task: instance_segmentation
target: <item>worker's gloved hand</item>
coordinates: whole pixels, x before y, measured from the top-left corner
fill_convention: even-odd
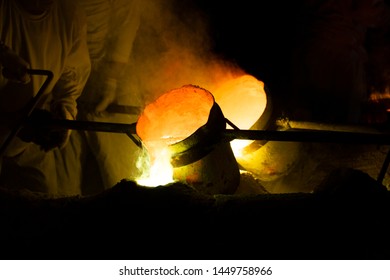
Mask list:
[[[46,110],[40,109],[35,109],[30,115],[26,122],[22,128],[19,132],[17,136],[23,141],[28,142],[32,142],[40,146],[48,141],[50,134],[49,124],[50,124],[53,118],[52,113]]]
[[[116,96],[117,84],[117,80],[113,78],[110,78],[106,77],[101,82],[101,86],[98,90],[97,94],[98,98],[98,102],[94,110],[96,114],[101,114],[106,110],[108,106],[114,102]]]
[[[3,67],[2,74],[3,76],[11,81],[25,84],[29,83],[31,79],[29,73],[28,75],[27,70],[31,66],[25,60],[20,57],[13,51],[5,45],[0,45],[0,63]]]
[[[57,147],[61,149],[64,148],[69,141],[71,130],[64,128],[60,128],[60,127],[52,130],[52,134],[53,138],[52,137],[53,142],[51,144],[55,147],[53,148]],[[53,111],[53,115],[54,119],[65,120],[74,120],[73,116],[70,113],[64,106],[59,106],[54,110]]]
[[[23,141],[28,142],[32,142],[40,146],[42,150],[46,151],[46,152],[58,147],[59,148],[63,148],[69,140],[70,134],[70,130],[63,128],[53,128],[51,125],[55,119],[65,119],[69,113],[67,113],[65,108],[61,107],[60,108],[59,112],[51,112],[47,110],[40,109],[36,109],[33,111],[24,127],[22,128],[18,134],[18,137]]]

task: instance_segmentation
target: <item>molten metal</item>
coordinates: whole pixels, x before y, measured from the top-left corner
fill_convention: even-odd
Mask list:
[[[171,168],[173,168],[173,178],[178,181],[183,182],[199,190],[209,194],[226,193],[233,193],[238,186],[240,177],[238,165],[235,159],[229,143],[221,140],[226,127],[225,118],[219,106],[215,103],[213,95],[208,91],[198,86],[186,85],[170,91],[162,95],[154,102],[148,105],[137,121],[136,131],[149,153],[152,167],[162,160],[158,155],[161,150],[168,148],[171,154]]]
[[[246,130],[252,128],[256,124],[255,129],[262,129],[266,128],[269,117],[270,102],[265,90],[264,83],[253,76],[246,74],[229,80],[220,86],[214,93],[216,101],[222,109],[224,116],[236,126],[240,129]],[[254,141],[248,140],[232,140],[231,145],[234,153],[236,157],[240,157],[242,149]]]

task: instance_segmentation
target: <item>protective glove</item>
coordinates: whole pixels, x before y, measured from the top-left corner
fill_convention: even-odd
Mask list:
[[[31,114],[26,122],[22,128],[17,135],[22,141],[27,142],[32,142],[40,146],[48,142],[50,137],[50,132],[49,125],[53,118],[52,113],[46,110],[40,109],[35,109]]]
[[[2,75],[6,78],[13,82],[25,84],[29,83],[31,79],[29,73],[28,75],[27,70],[31,66],[25,60],[20,57],[13,51],[2,43],[0,41],[0,63],[3,67],[2,71]]]
[[[53,145],[61,149],[64,148],[69,141],[71,130],[64,128],[57,128],[54,130],[52,130],[53,140]],[[54,119],[67,120],[74,120],[74,119],[70,112],[63,106],[58,106],[53,112]]]
[[[53,113],[47,110],[39,109],[35,109],[32,113],[24,126],[17,135],[22,141],[27,142],[32,142],[40,146],[42,150],[47,152],[57,147],[59,148],[63,148],[69,140],[70,134],[70,130],[62,128],[53,128],[49,125],[56,119],[66,119],[70,115],[64,107],[60,107],[58,111]]]
[[[107,108],[111,103],[113,103],[116,97],[117,84],[117,80],[113,78],[109,78],[107,77],[102,81],[102,85],[97,94],[99,99],[94,111],[95,111],[96,114],[102,114]]]

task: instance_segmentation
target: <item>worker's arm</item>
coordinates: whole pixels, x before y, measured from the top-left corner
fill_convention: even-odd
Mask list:
[[[20,57],[0,40],[0,63],[2,70],[2,75],[6,78],[13,82],[25,83],[29,83],[31,79],[29,74],[25,71],[31,67],[25,60]]]
[[[74,29],[72,33],[72,47],[65,60],[65,67],[58,81],[54,87],[52,92],[53,96],[52,102],[49,106],[54,118],[72,120],[76,119],[77,111],[77,101],[83,90],[89,76],[91,68],[91,66],[87,44],[87,38],[86,19],[80,10],[76,10],[75,17],[72,25]],[[70,134],[70,130],[64,130],[58,146],[63,147],[69,139]]]
[[[142,5],[141,0],[116,0],[112,2],[112,13],[110,23],[110,30],[106,45],[106,54],[101,69],[101,86],[98,95],[100,99],[95,109],[97,113],[105,111],[108,106],[115,102],[118,83],[124,78],[123,76],[127,65],[140,24],[141,10]]]

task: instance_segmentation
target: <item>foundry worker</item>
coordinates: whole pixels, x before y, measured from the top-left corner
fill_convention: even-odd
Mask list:
[[[105,112],[108,106],[113,103],[116,104],[119,84],[123,78],[132,49],[133,44],[140,24],[140,16],[141,0],[80,0],[77,1],[84,10],[87,18],[87,41],[92,65],[92,69],[85,93],[79,100],[89,101],[96,106],[88,108],[97,113]]]
[[[367,68],[368,76],[368,84],[370,92],[370,102],[366,104],[365,119],[367,123],[384,123],[388,122],[388,114],[387,110],[389,107],[386,101],[386,96],[390,89],[390,11],[390,1],[386,1],[386,6],[385,15],[382,22],[378,27],[370,29],[367,35],[366,43],[368,54],[368,64]]]
[[[67,0],[0,0],[0,34],[1,46],[0,61],[3,75],[0,75],[0,114],[2,118],[0,130],[0,137],[2,145],[13,128],[13,121],[21,117],[19,114],[38,92],[47,78],[43,75],[27,75],[25,70],[29,68],[47,70],[53,73],[53,77],[35,108],[49,118],[75,120],[77,113],[76,100],[80,95],[90,73],[90,62],[86,40],[86,22],[82,11]],[[26,135],[23,130],[14,138],[2,156],[3,168],[1,179],[7,185],[13,184],[17,187],[25,184],[29,188],[47,193],[56,194],[63,192],[56,188],[55,164],[53,151],[64,147],[68,142],[70,130],[63,128],[59,128],[54,135],[50,132],[37,142],[34,135]]]
[[[83,93],[78,100],[79,108],[79,119],[85,121],[120,123],[135,123],[138,116],[137,106],[133,111],[118,111],[114,109],[124,105],[131,108],[135,99],[130,92],[123,90],[122,86],[126,80],[126,70],[140,23],[140,16],[142,0],[79,0],[77,2],[85,12],[87,19],[87,39],[92,68],[91,73]],[[136,163],[140,150],[127,135],[119,133],[87,131],[79,131],[72,135],[71,141],[86,143],[87,151],[76,151],[70,147],[62,152],[67,161],[76,163],[81,160],[82,169],[69,171],[69,175],[73,177],[73,182],[81,181],[86,168],[90,168],[91,164],[85,161],[81,154],[87,153],[92,156],[87,158],[95,162],[93,166],[97,165],[98,171],[93,170],[94,178],[101,177],[95,181],[89,182],[89,185],[100,185],[101,189],[106,189],[112,187],[122,179],[135,179],[139,174],[136,167]],[[98,192],[97,188],[89,192]]]
[[[367,83],[367,74],[366,69],[368,57],[365,45],[367,30],[374,27],[380,22],[384,12],[384,0],[305,0],[304,15],[300,17],[301,23],[297,29],[296,46],[293,53],[292,66],[292,89],[291,103],[294,110],[292,118],[326,122],[357,123],[362,122],[362,109],[369,98],[369,87]]]

